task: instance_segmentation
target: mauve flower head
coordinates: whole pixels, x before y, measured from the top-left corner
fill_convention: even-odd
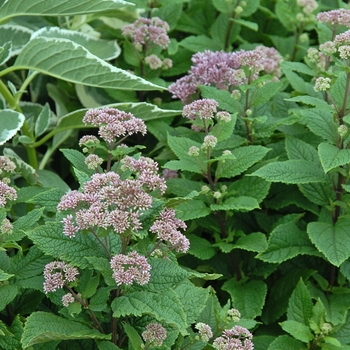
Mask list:
[[[350,10],[346,9],[338,9],[329,11],[324,12],[320,12],[316,17],[316,21],[317,20],[324,23],[329,24],[333,26],[338,25],[343,25],[349,28],[350,28]]]
[[[195,324],[195,329],[197,329],[199,333],[199,335],[202,341],[206,342],[210,341],[208,340],[213,337],[213,335],[212,330],[210,326],[204,323],[200,323],[202,322]]]
[[[155,70],[162,68],[163,62],[157,55],[153,54],[149,56],[146,56],[145,58],[145,62],[148,66],[149,64],[150,69]]]
[[[244,72],[243,67],[247,67],[249,71],[254,71],[249,80],[256,79],[261,70],[278,78],[281,74],[279,63],[283,60],[275,48],[268,48],[263,46],[259,46],[255,49],[250,51],[240,50],[242,51],[228,53],[223,51],[213,52],[208,50],[194,54],[192,57],[192,66],[187,75],[181,78],[169,86],[168,90],[174,95],[172,97],[181,99],[184,104],[191,102],[191,98],[198,92],[198,85],[204,85],[215,86],[216,88],[224,90],[231,90],[235,87],[247,83],[248,79]]]
[[[224,331],[221,337],[216,338],[213,343],[213,347],[218,350],[254,350],[254,345],[251,340],[253,336],[246,328],[239,326],[234,326],[232,329]]]
[[[65,294],[62,298],[62,302],[63,306],[67,307],[67,306],[75,301],[75,300],[72,294],[70,293]]]
[[[114,144],[118,138],[137,133],[146,134],[146,126],[142,119],[136,118],[133,114],[129,113],[113,108],[106,107],[102,109],[94,109],[87,111],[82,121],[86,124],[91,124],[95,126],[99,127],[99,136],[103,139],[109,144]]]
[[[0,156],[0,174],[4,171],[10,173],[14,172],[14,171],[16,168],[16,164],[6,156]]]
[[[187,228],[185,222],[175,217],[175,209],[168,208],[161,212],[158,218],[153,224],[150,229],[150,231],[156,234],[158,239],[165,242],[169,245],[171,249],[174,249],[178,252],[182,252],[184,253],[188,251],[190,244],[189,240],[178,229],[180,228],[184,230]]]
[[[167,338],[167,334],[166,330],[161,324],[152,322],[147,325],[145,330],[142,334],[142,339],[143,337],[144,341],[148,342],[154,346],[160,346],[162,345],[164,340]]]
[[[5,206],[9,200],[16,200],[17,198],[17,194],[16,190],[6,184],[4,181],[0,180],[0,208],[5,207]]]
[[[129,285],[133,284],[134,281],[140,285],[148,284],[150,277],[150,273],[151,267],[147,260],[144,256],[139,255],[136,251],[132,251],[126,255],[122,254],[118,254],[113,257],[110,262],[110,265],[113,271],[113,275],[112,276],[115,280],[118,286],[123,285],[121,284]]]
[[[58,289],[63,288],[67,283],[76,281],[76,277],[79,273],[78,270],[74,267],[61,261],[54,261],[47,264],[44,269],[44,293],[53,292]]]
[[[149,44],[154,44],[161,47],[162,49],[166,49],[170,42],[169,37],[167,33],[170,29],[168,23],[162,20],[157,17],[151,18],[141,18],[137,20],[133,23],[125,26],[122,29],[122,34],[126,37],[130,37],[135,47],[142,51],[142,46]]]
[[[162,175],[163,179],[167,180],[173,178],[178,178],[179,176],[179,174],[177,170],[173,170],[165,168],[164,170],[163,168]]]
[[[193,102],[189,104],[184,106],[183,111],[183,116],[191,120],[196,120],[197,116],[200,119],[213,119],[218,107],[218,102],[213,99],[201,99]]]

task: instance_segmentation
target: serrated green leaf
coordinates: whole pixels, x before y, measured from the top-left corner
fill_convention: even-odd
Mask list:
[[[237,113],[235,113],[231,115],[231,120],[228,122],[220,122],[214,126],[210,133],[210,134],[215,136],[217,138],[218,142],[221,142],[227,140],[233,133],[237,118]]]
[[[52,188],[47,191],[40,193],[36,195],[31,199],[27,201],[27,203],[31,203],[42,206],[43,207],[47,210],[51,212],[56,212],[57,210],[57,206],[60,201],[61,197],[67,192],[65,192],[58,188]]]
[[[256,32],[258,31],[258,24],[254,22],[244,20],[240,19],[233,19],[234,23],[250,29]]]
[[[28,348],[33,345],[43,343],[54,340],[92,339],[104,339],[109,340],[111,336],[110,334],[103,334],[92,328],[81,323],[63,318],[47,312],[33,312],[27,319],[24,329],[22,340],[22,344],[24,349]]]
[[[238,111],[240,106],[238,101],[235,100],[232,96],[229,91],[225,90],[220,90],[214,87],[210,86],[200,86],[200,88],[201,94],[203,98],[208,98],[215,99],[219,104],[220,109],[227,111],[231,113],[234,113]]]
[[[14,276],[14,274],[9,274],[5,272],[1,269],[0,270],[0,282],[3,281],[4,281],[8,280]]]
[[[285,146],[287,154],[289,159],[302,159],[307,161],[317,163],[315,164],[319,165],[319,159],[317,151],[313,146],[297,138],[287,136],[285,142]]]
[[[321,163],[325,173],[337,167],[350,163],[350,150],[346,149],[341,149],[331,144],[323,142],[318,147],[318,152]]]
[[[216,173],[216,178],[230,178],[239,175],[243,172],[262,159],[271,149],[261,146],[246,146],[244,147],[240,147],[232,150],[232,155],[237,158],[234,160],[226,160],[225,162],[221,162],[218,167]]]
[[[350,296],[347,292],[342,294],[336,294],[328,296],[328,304],[325,305],[327,311],[326,316],[326,321],[331,323],[336,326],[344,324],[346,320],[348,313],[349,308],[350,310]]]
[[[315,76],[317,74],[312,69],[308,67],[305,63],[299,62],[283,61],[281,65],[285,68],[294,71],[311,76]],[[295,98],[302,97],[302,98],[305,96],[299,96]]]
[[[280,324],[283,330],[290,334],[295,338],[303,342],[307,343],[313,339],[313,336],[308,326],[299,322],[292,320],[288,320],[281,323]]]
[[[0,111],[0,131],[1,129],[0,137],[0,145],[2,145],[7,141],[11,139],[21,128],[25,120],[25,119],[24,115],[15,111],[9,109],[5,109]]]
[[[282,82],[269,82],[265,84],[260,88],[258,88],[251,105],[254,106],[258,106],[267,102],[268,101],[278,93],[284,85],[284,83]]]
[[[216,254],[216,250],[211,243],[207,240],[201,237],[191,234],[186,237],[190,240],[190,248],[188,252],[189,254],[193,255],[199,259],[204,260],[210,259],[211,258]]]
[[[259,7],[260,3],[260,0],[247,0],[246,3],[247,4],[243,7],[243,11],[240,14],[241,17],[247,17],[251,15],[257,11]]]
[[[228,292],[232,299],[232,303],[233,307],[239,310],[242,316],[242,318],[253,319],[256,317],[261,315],[262,309],[264,305],[267,291],[267,285],[262,281],[256,280],[252,280],[244,283],[238,282],[233,279],[230,279],[223,284],[222,289]]]
[[[200,314],[204,308],[206,304],[207,300],[209,296],[209,289],[207,288],[197,287],[189,282],[178,285],[175,289],[175,292],[181,301],[183,306],[183,310],[185,311],[186,315],[187,323],[192,324],[196,322]]]
[[[350,342],[350,317],[348,316],[345,323],[334,333],[331,335],[335,337],[344,344],[349,344]]]
[[[59,4],[54,0],[45,0],[44,2],[40,0],[8,0],[0,8],[0,17],[4,23],[6,21],[10,18],[17,16],[66,16],[99,12],[113,10],[130,4],[129,2],[118,0],[62,0]]]
[[[268,242],[267,249],[257,255],[257,258],[270,263],[280,263],[296,256],[305,254],[312,255],[319,255],[319,254],[308,238],[305,231],[299,229],[295,223],[291,222],[278,225],[271,233]]]
[[[60,150],[75,168],[81,171],[90,176],[94,174],[94,170],[88,168],[86,164],[85,163],[85,155],[82,153],[76,150],[72,149],[62,149]]]
[[[259,204],[257,200],[254,198],[245,196],[241,196],[239,197],[231,197],[226,200],[221,204],[211,204],[210,209],[214,211],[221,210],[231,210],[240,211],[244,212],[253,210],[259,208]]]
[[[18,289],[16,285],[10,284],[3,284],[1,285],[0,286],[0,311],[4,309],[16,296],[18,292]]]
[[[333,110],[332,106],[327,103],[326,101],[319,98],[314,97],[306,95],[304,96],[297,96],[292,98],[284,99],[287,101],[299,102],[316,107],[317,108],[328,109],[329,111],[333,111]]]
[[[104,60],[109,61],[116,58],[121,54],[121,50],[116,41],[98,39],[81,32],[69,30],[57,27],[45,27],[33,33],[31,38],[40,37],[58,38],[70,40],[78,44],[83,46],[90,52],[94,55]]]
[[[298,340],[286,335],[282,335],[284,336],[278,336],[270,345],[267,350],[279,350],[283,349],[294,350],[299,350],[304,349],[305,346]]]
[[[237,241],[234,245],[234,248],[242,249],[244,250],[256,252],[263,252],[266,248],[267,250],[267,242],[266,235],[260,232],[255,232],[239,237]]]
[[[103,88],[109,88],[129,90],[154,90],[162,88],[119,68],[112,66],[91,53],[82,46],[66,39],[37,37],[29,41],[23,48],[15,62],[15,66],[25,69],[37,71],[64,80],[74,83]]]
[[[315,166],[315,163],[311,163],[305,160],[300,159],[294,160],[295,159],[286,161],[270,163],[264,166],[250,175],[253,176],[257,176],[261,177],[266,180],[272,182],[280,182],[288,184],[306,184],[314,182],[325,182],[326,178],[324,172],[319,167]]]
[[[70,191],[70,189],[68,185],[64,182],[58,174],[52,171],[39,169],[36,172],[39,177],[38,178],[39,182],[45,187],[52,188],[57,188],[61,190],[61,191],[65,193],[69,191]]]
[[[188,36],[184,39],[179,42],[179,45],[183,47],[192,52],[201,52],[207,50],[216,51],[220,51],[221,48],[219,44],[212,39],[208,37],[205,35],[200,35],[196,36]]]
[[[30,239],[37,245],[37,247],[47,254],[55,258],[64,260],[71,263],[76,266],[83,268],[89,266],[85,257],[105,257],[106,253],[100,244],[92,235],[79,233],[72,239],[63,234],[63,228],[61,223],[53,222],[47,222],[46,224],[29,231],[27,234]]]
[[[176,293],[172,290],[165,290],[160,293],[154,293],[146,291],[129,292],[127,294],[115,299],[112,303],[113,317],[118,317],[130,315],[139,316],[145,315],[150,315],[160,322],[164,322],[177,328],[183,335],[187,334],[186,328],[187,328],[186,316],[181,303]]]
[[[332,96],[332,100],[333,100],[335,104],[339,109],[342,105],[344,100],[347,82],[348,77],[345,71],[341,71],[338,75],[336,80],[331,86],[328,93]],[[346,101],[348,102],[346,107],[348,108],[349,102],[350,101]]]
[[[288,308],[287,313],[287,319],[292,320],[308,325],[310,319],[312,315],[313,305],[310,294],[302,279],[298,283],[291,296],[289,300]]]
[[[306,198],[307,198],[312,202],[318,205],[325,206],[329,205],[330,201],[335,200],[335,194],[331,189],[331,184],[328,182],[324,183],[314,183],[299,185],[298,186],[300,190]]]
[[[342,263],[350,257],[350,233],[348,229],[350,222],[349,217],[340,217],[336,224],[334,225],[324,222],[313,222],[309,223],[307,227],[307,231],[311,240],[316,246],[319,251],[321,251],[332,264],[339,267]]]
[[[211,211],[206,205],[203,201],[194,199],[187,202],[177,205],[176,210],[177,214],[176,216],[180,219],[184,221],[196,219],[204,217],[210,214],[212,212]]]

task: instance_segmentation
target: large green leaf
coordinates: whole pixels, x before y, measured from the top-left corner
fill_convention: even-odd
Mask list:
[[[54,340],[92,339],[104,339],[109,340],[111,336],[110,335],[103,334],[92,328],[84,324],[63,318],[47,312],[33,312],[27,319],[22,338],[22,344],[24,349],[34,345]]]
[[[60,0],[59,2],[56,0],[7,0],[0,8],[0,16],[1,20],[0,23],[6,21],[10,18],[17,16],[65,16],[83,14],[93,13],[112,10],[128,5],[132,5],[131,3],[120,0]]]
[[[11,46],[12,44],[10,55],[13,56],[18,54],[22,48],[30,39],[31,35],[33,31],[26,27],[18,25],[12,24],[6,24],[1,26],[0,27],[0,46],[3,46],[7,42],[11,42]]]
[[[210,208],[214,211],[221,210],[231,210],[240,211],[244,212],[253,210],[259,208],[259,204],[257,200],[255,198],[246,196],[241,196],[237,197],[231,197],[224,201],[223,203],[219,204],[211,204]]]
[[[96,56],[92,54],[84,47],[66,39],[39,37],[35,37],[25,45],[16,60],[13,68],[33,70],[64,80],[75,83],[104,88],[109,88],[129,90],[154,90],[162,88],[119,68],[112,66]]]
[[[303,342],[307,343],[313,339],[313,336],[309,328],[309,327],[302,323],[292,320],[288,320],[281,323],[280,324],[283,330],[290,334],[295,338]]]
[[[309,223],[307,227],[307,231],[311,240],[316,246],[326,257],[333,265],[338,266],[350,257],[350,233],[349,229],[350,223],[350,217],[340,217],[336,224],[334,225],[324,222],[313,222]]]
[[[318,152],[321,163],[323,168],[326,173],[331,170],[337,167],[350,163],[350,149],[341,149],[331,144],[323,142],[318,147]]]
[[[25,120],[25,119],[24,115],[15,111],[9,109],[5,109],[0,111],[0,145],[2,145],[7,141],[11,139],[21,128]]]
[[[312,255],[319,255],[319,254],[308,238],[305,232],[299,229],[295,223],[289,222],[290,223],[285,223],[278,226],[273,230],[269,238],[267,249],[263,252],[258,254],[258,258],[266,262],[273,263],[280,263],[296,256],[305,254]]]
[[[63,29],[58,27],[45,27],[33,33],[32,38],[39,37],[56,38],[67,39],[72,41],[86,48],[90,52],[100,58],[104,60],[110,60],[114,59],[119,56],[121,50],[116,41],[111,41],[100,39],[95,38],[84,33],[70,30]]]
[[[164,322],[174,326],[183,334],[187,334],[186,328],[187,328],[186,316],[178,296],[173,290],[168,290],[157,293],[149,292],[144,290],[142,291],[130,292],[115,299],[112,303],[113,316],[118,317],[130,315],[141,316],[146,314],[152,316],[160,322]]]
[[[317,151],[313,146],[297,138],[291,137],[287,137],[285,141],[285,146],[287,153],[289,159],[302,159],[310,162],[314,162],[318,164],[319,166],[319,160],[318,156]]]
[[[283,349],[294,350],[299,350],[304,349],[304,346],[300,341],[293,338],[287,335],[282,335],[284,336],[279,336],[272,342],[268,348],[268,350],[279,350]]]
[[[238,282],[233,279],[231,279],[224,283],[222,289],[228,292],[232,299],[232,303],[233,307],[239,310],[242,316],[242,318],[253,319],[256,317],[261,315],[261,311],[264,305],[266,296],[267,290],[266,284],[262,281],[258,280],[253,280],[244,283]]]
[[[326,177],[324,173],[320,167],[315,166],[315,163],[311,163],[308,161],[300,159],[292,160],[281,162],[270,163],[264,166],[253,173],[252,176],[257,176],[261,177],[266,180],[272,182],[280,182],[288,184],[306,184],[314,182],[326,182]]]

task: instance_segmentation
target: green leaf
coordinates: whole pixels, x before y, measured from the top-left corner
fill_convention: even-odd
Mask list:
[[[284,336],[278,336],[270,345],[267,350],[279,350],[283,349],[294,350],[300,350],[305,348],[305,345],[304,345],[299,341],[287,335],[282,335]]]
[[[206,260],[211,258],[215,255],[217,251],[209,241],[201,237],[192,234],[190,234],[186,236],[190,241],[190,248],[188,252],[190,254],[196,257],[201,260]]]
[[[336,106],[339,108],[342,106],[345,95],[347,80],[347,75],[345,71],[341,71],[343,72],[340,72],[335,82],[331,86],[329,93],[332,97],[333,101],[334,101]],[[348,102],[346,107],[348,107],[350,101],[346,101]]]
[[[212,211],[225,210],[232,210],[245,212],[260,208],[259,205],[258,201],[254,198],[245,196],[241,196],[239,197],[231,197],[226,200],[221,204],[211,204],[210,208]]]
[[[39,177],[38,179],[41,184],[45,187],[53,188],[57,188],[64,192],[65,193],[69,191],[70,191],[70,189],[68,185],[62,180],[58,174],[52,171],[46,170],[38,170],[36,171]]]
[[[261,146],[251,146],[240,147],[232,150],[232,154],[237,159],[231,160],[226,160],[225,162],[221,162],[217,168],[216,175],[216,179],[225,178],[230,178],[239,175],[243,172],[262,159],[271,149]]]
[[[94,170],[88,168],[86,164],[85,163],[85,158],[86,158],[84,154],[76,150],[72,149],[60,149],[60,150],[64,155],[77,170],[81,171],[90,176],[94,174]]]
[[[16,135],[16,134],[21,128],[25,120],[25,119],[24,115],[15,111],[8,109],[3,109],[5,110],[0,110],[0,145],[2,145]]]
[[[22,344],[24,349],[28,348],[33,345],[43,343],[54,340],[92,339],[104,339],[109,340],[111,336],[110,334],[103,334],[94,329],[76,321],[66,319],[47,312],[33,312],[27,319],[22,338]]]
[[[261,177],[266,180],[272,182],[280,182],[288,184],[307,184],[311,182],[326,182],[326,177],[322,170],[313,163],[300,159],[292,160],[281,162],[270,163],[264,166],[253,173],[248,175]]]
[[[326,317],[326,321],[331,323],[335,326],[341,325],[345,323],[348,313],[349,308],[350,310],[350,296],[346,291],[342,294],[333,294],[328,297],[329,304],[325,305],[327,312]]]
[[[0,282],[8,280],[14,276],[14,274],[9,274],[5,272],[1,269],[0,270]]]
[[[233,19],[234,23],[250,29],[256,32],[258,31],[258,24],[254,22],[244,20],[240,19]]]
[[[0,46],[0,64],[1,66],[9,60],[11,56],[11,50],[12,44],[11,42],[7,42],[3,44],[5,45]]]
[[[220,90],[214,87],[210,86],[200,86],[200,88],[201,94],[203,98],[208,98],[215,99],[219,104],[220,109],[227,111],[231,113],[234,113],[238,111],[240,106],[238,101],[235,100],[232,96],[229,91],[225,90]]]
[[[308,325],[311,317],[313,309],[313,305],[310,294],[307,288],[302,279],[300,279],[289,300],[288,308],[287,313],[287,319],[292,320]]]
[[[254,106],[258,106],[267,102],[279,92],[284,85],[284,83],[282,82],[269,82],[265,84],[260,88],[258,88],[255,95],[251,105]]]
[[[207,216],[211,213],[211,211],[206,205],[203,201],[194,199],[192,200],[187,201],[189,202],[181,203],[176,206],[177,217],[182,220],[185,221],[196,219]]]
[[[91,53],[82,46],[66,39],[54,38],[36,37],[31,40],[23,48],[15,62],[15,67],[22,69],[34,70],[54,77],[74,83],[81,84],[103,88],[109,88],[129,90],[154,90],[162,88],[146,81],[128,72],[107,63]]]
[[[125,332],[128,337],[130,343],[133,349],[137,350],[141,350],[142,349],[141,345],[143,345],[143,342],[141,337],[137,331],[131,325],[127,323],[124,323],[123,326]]]
[[[18,290],[17,286],[12,284],[3,284],[1,285],[0,286],[0,311],[4,309],[11,301],[13,301],[16,296],[17,296]]]
[[[0,26],[0,45],[3,46],[8,42],[12,43],[11,44],[11,49],[9,53],[12,56],[18,55],[23,47],[30,39],[31,35],[33,32],[32,30],[26,27],[14,24],[4,24]]]
[[[137,316],[148,315],[152,316],[157,320],[171,325],[178,329],[183,335],[187,334],[186,328],[187,328],[186,316],[181,303],[176,293],[172,290],[164,290],[160,293],[154,293],[146,291],[142,291],[130,292],[115,299],[112,303],[113,317],[119,317],[131,315]]]
[[[96,341],[97,345],[99,350],[121,350],[120,348],[111,342],[109,341]]]
[[[258,316],[260,316],[265,302],[265,298],[267,293],[267,288],[266,284],[262,281],[256,280],[252,280],[244,283],[238,282],[234,279],[230,279],[223,284],[222,289],[230,294],[232,299],[232,303],[233,307],[239,310],[242,316],[242,318],[253,319]]]
[[[88,263],[85,257],[105,257],[106,252],[104,250],[97,240],[92,235],[79,233],[72,239],[63,234],[63,228],[61,223],[51,222],[47,222],[46,224],[29,231],[27,234],[30,239],[45,253],[55,258],[64,260],[71,263],[76,266],[84,268],[88,266]]]
[[[34,129],[35,133],[35,137],[39,137],[41,135],[46,131],[49,126],[50,122],[50,118],[51,114],[50,108],[48,103],[46,103],[44,107],[38,116],[38,117],[35,123],[35,127]]]
[[[0,9],[0,14],[1,22],[6,22],[10,17],[21,16],[67,16],[100,12],[113,10],[130,4],[131,3],[120,0],[62,0],[59,4],[54,0],[45,0],[44,2],[40,0],[11,0],[4,2]]]
[[[171,149],[180,160],[167,162],[163,167],[175,170],[179,169],[201,174],[203,173],[204,169],[206,169],[206,158],[204,152],[200,152],[198,157],[187,155],[190,147],[194,146],[200,149],[202,145],[188,138],[184,137],[179,137],[168,135],[168,144]]]
[[[86,48],[89,52],[98,57],[104,60],[109,61],[116,58],[121,54],[121,50],[116,41],[98,39],[94,37],[81,32],[69,30],[57,27],[45,27],[33,33],[31,38],[40,37],[54,38],[67,39],[72,41]]]
[[[335,194],[331,189],[331,184],[328,182],[324,183],[314,183],[299,185],[298,186],[300,190],[306,198],[307,198],[312,202],[318,205],[325,206],[329,205],[330,201],[335,200]]]
[[[321,163],[325,173],[337,167],[350,163],[350,150],[346,149],[341,149],[331,144],[323,142],[318,147],[318,152]]]
[[[260,3],[260,0],[246,0],[246,4],[243,8],[243,10],[240,15],[242,17],[247,17],[251,15],[257,11],[259,7]]]
[[[285,146],[287,153],[289,159],[302,159],[307,161],[316,163],[315,167],[320,165],[318,154],[317,151],[314,147],[307,143],[297,138],[292,137],[288,136],[285,141]]]
[[[234,245],[235,250],[236,249],[241,249],[249,251],[258,252],[262,252],[267,249],[267,242],[266,235],[260,232],[254,232],[243,236],[239,237],[237,241]]]
[[[324,109],[331,111],[333,111],[333,109],[326,101],[319,98],[313,97],[306,95],[304,96],[297,96],[292,98],[284,99],[287,101],[299,102],[304,103],[304,104],[313,106],[317,108]]]
[[[215,136],[216,137],[217,137],[218,142],[221,142],[227,140],[233,134],[233,130],[234,130],[237,118],[237,113],[234,113],[231,117],[231,121],[227,122],[220,122],[214,126],[210,133],[210,134]]]
[[[313,339],[313,336],[308,326],[299,322],[292,320],[288,320],[281,323],[280,324],[283,330],[290,334],[295,338],[303,342],[307,343]]]
[[[212,39],[208,37],[205,35],[200,35],[196,36],[188,36],[184,39],[179,42],[179,45],[183,47],[192,52],[201,52],[207,50],[216,51],[220,51],[221,48],[219,44]]]
[[[350,224],[350,217],[340,217],[335,225],[323,222],[313,222],[309,223],[307,227],[307,231],[311,240],[316,246],[319,251],[321,251],[332,264],[339,267],[342,263],[350,257],[350,233],[348,228]]]
[[[57,210],[57,206],[60,201],[61,198],[66,192],[58,188],[53,188],[46,191],[38,194],[33,197],[29,200],[28,199],[27,203],[32,203],[40,206],[51,212],[56,212]]]
[[[270,263],[280,263],[296,256],[305,254],[312,255],[319,255],[317,251],[308,238],[305,231],[299,229],[295,223],[289,222],[277,226],[271,233],[268,242],[267,250],[258,254],[257,258]]]

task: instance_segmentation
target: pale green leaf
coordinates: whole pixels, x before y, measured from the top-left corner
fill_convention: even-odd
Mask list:
[[[89,52],[98,57],[104,60],[109,61],[116,58],[120,55],[121,50],[116,41],[110,41],[96,38],[88,35],[82,32],[67,30],[62,28],[56,27],[44,27],[37,31],[32,34],[32,39],[38,37],[56,38],[67,39],[72,41],[86,48]]]
[[[260,232],[254,232],[243,236],[239,237],[237,241],[233,246],[233,248],[238,249],[236,248],[241,249],[249,251],[258,252],[262,252],[267,249],[267,242],[266,235]]]
[[[251,197],[243,196],[239,196],[241,197],[231,197],[224,201],[220,204],[211,204],[210,208],[212,211],[223,210],[231,210],[240,211],[244,212],[253,210],[259,208],[259,204],[257,200],[255,198]]]
[[[23,48],[15,62],[15,67],[23,69],[34,70],[64,80],[74,83],[81,84],[103,88],[109,88],[129,90],[154,90],[162,88],[119,68],[115,67],[92,54],[84,47],[66,39],[39,37],[31,39]]]
[[[326,173],[331,170],[337,167],[350,163],[350,149],[341,149],[331,144],[323,142],[318,147],[318,152],[321,163],[323,168]]]
[[[199,259],[204,260],[210,259],[211,258],[215,255],[217,251],[209,241],[201,237],[197,236],[193,234],[190,234],[186,236],[189,239],[190,243],[190,248],[188,252],[189,254],[193,255]]]
[[[1,269],[0,270],[0,282],[8,280],[12,277],[15,275],[13,274],[9,274],[5,272]]]
[[[244,283],[238,282],[233,279],[231,279],[223,284],[222,289],[230,294],[232,301],[232,306],[240,311],[242,318],[253,319],[256,317],[261,315],[262,309],[264,305],[267,291],[267,286],[263,281],[257,280],[251,280]]]
[[[179,42],[179,45],[185,48],[190,51],[195,52],[201,52],[207,50],[215,51],[219,51],[221,48],[219,44],[212,39],[208,37],[205,35],[199,35],[197,36],[187,36],[186,38]]]
[[[262,159],[271,149],[261,146],[257,146],[249,145],[251,146],[240,147],[233,150],[232,151],[233,156],[237,159],[231,160],[226,160],[225,162],[221,162],[217,169],[216,174],[216,179],[223,178],[230,178],[239,175],[243,172]]]
[[[176,208],[177,215],[176,216],[180,219],[184,221],[191,220],[207,216],[211,213],[211,211],[202,200],[190,200],[190,201],[183,203],[179,204]]]
[[[312,242],[316,245],[317,249],[323,253],[329,261],[329,262],[338,267],[346,260],[350,257],[350,233],[349,229],[350,221],[349,217],[340,217],[335,225],[330,224],[325,222],[313,222],[309,223],[307,227],[307,231]]]
[[[308,161],[300,159],[294,160],[295,159],[281,162],[270,163],[264,166],[253,173],[252,176],[257,176],[261,177],[266,180],[272,182],[280,182],[288,184],[306,184],[312,182],[326,182],[326,177],[323,171],[319,167],[315,166],[315,163],[311,163]]]
[[[120,0],[61,0],[58,4],[56,0],[7,0],[0,8],[0,14],[1,22],[6,22],[9,18],[17,16],[69,16],[73,15],[93,13],[112,10],[128,5],[131,3]]]
[[[279,350],[283,349],[287,350],[300,350],[305,348],[305,345],[304,345],[298,340],[289,336],[285,335],[281,336],[278,336],[270,345],[267,350]]]
[[[12,44],[11,42],[7,42],[1,46],[0,47],[0,64],[1,66],[9,60],[11,56],[11,50]]]
[[[310,319],[312,315],[313,305],[310,294],[307,288],[302,279],[300,279],[289,300],[288,308],[287,313],[287,319],[292,320],[308,325]]]
[[[26,349],[36,344],[45,343],[49,341],[56,340],[90,339],[104,339],[109,340],[111,336],[110,334],[103,334],[92,328],[84,324],[71,320],[66,319],[47,312],[33,312],[27,319],[24,329],[22,340],[23,349]]]
[[[277,226],[271,233],[268,242],[267,250],[258,254],[257,258],[270,263],[280,263],[296,256],[305,254],[312,255],[319,255],[317,251],[308,238],[305,231],[299,229],[294,222],[289,222]]]
[[[5,110],[0,110],[0,145],[2,145],[7,141],[11,139],[21,128],[25,120],[25,119],[24,115],[15,111],[8,109],[3,109]]]
[[[58,174],[52,171],[43,169],[42,171],[41,169],[36,171],[38,176],[39,176],[38,180],[44,187],[57,188],[61,190],[62,192],[66,192],[70,191],[70,187],[64,182]]]
[[[187,334],[186,328],[187,328],[186,316],[182,304],[177,295],[173,290],[167,290],[160,293],[155,293],[144,291],[130,292],[115,299],[112,303],[113,317],[119,317],[131,315],[137,316],[148,315],[152,316],[160,322],[164,322],[173,326],[178,329],[183,335]]]
[[[11,42],[11,51],[9,55],[14,56],[19,54],[22,48],[30,39],[31,35],[33,31],[26,27],[14,24],[5,24],[0,26],[0,45],[3,46],[7,42]]]
[[[257,32],[258,30],[258,24],[255,22],[248,21],[241,19],[233,19],[234,23],[250,29],[251,30]]]
[[[46,131],[50,124],[50,119],[51,113],[50,108],[48,103],[45,104],[45,105],[38,116],[37,120],[36,121],[34,130],[35,132],[35,137],[37,137],[41,135]]]
[[[313,336],[308,326],[302,323],[292,320],[288,320],[281,323],[280,324],[283,330],[290,334],[295,338],[303,342],[307,343],[313,339]]]

